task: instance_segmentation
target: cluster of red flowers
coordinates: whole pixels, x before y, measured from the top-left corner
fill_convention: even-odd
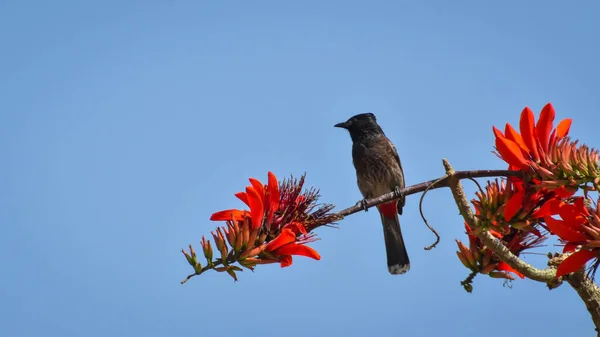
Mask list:
[[[469,248],[460,241],[456,240],[459,249],[457,255],[464,266],[476,273],[486,274],[493,278],[502,278],[512,280],[515,278],[509,273],[512,273],[524,279],[524,275],[515,270],[504,262],[499,260],[491,251],[485,247],[467,224],[465,224],[466,231],[469,239]],[[518,235],[518,230],[514,230],[514,235],[509,235],[501,236],[500,239],[512,238],[504,244],[517,254],[526,249],[534,246],[543,241],[543,237],[539,236],[525,235]],[[469,282],[463,284],[467,290],[471,289]]]
[[[292,264],[292,255],[304,256],[319,260],[321,255],[305,244],[317,240],[311,231],[320,226],[329,224],[340,219],[330,212],[334,205],[317,203],[319,195],[316,189],[303,190],[304,175],[298,180],[291,178],[279,184],[274,174],[269,171],[268,182],[265,186],[258,179],[250,178],[250,185],[246,187],[245,192],[236,193],[235,196],[248,206],[249,210],[230,209],[214,213],[209,220],[225,221],[227,225],[217,228],[212,234],[214,243],[221,256],[213,260],[213,250],[211,242],[202,237],[201,245],[207,262],[204,267],[198,260],[195,251],[190,244],[190,252],[182,251],[188,262],[194,269],[196,276],[211,269],[221,272],[226,272],[237,281],[236,271],[242,270],[236,263],[252,271],[257,264],[280,263],[281,267],[286,267]]]
[[[471,228],[465,222],[465,226],[469,241],[469,249],[460,241],[456,240],[459,249],[457,254],[461,262],[474,273],[480,273],[495,278],[515,279],[509,272],[523,278],[523,275],[505,263],[499,260],[474,234],[485,230],[497,238],[517,256],[527,249],[539,246],[546,238],[544,229],[539,226],[537,213],[539,212],[538,204],[547,198],[546,193],[534,193],[522,194],[520,189],[522,184],[505,180],[488,182],[486,189],[476,193],[477,198],[472,201],[478,221],[479,227]],[[463,286],[470,292],[471,287],[470,282],[463,282]],[[518,202],[520,206],[513,205]]]
[[[480,191],[472,202],[475,207],[479,228],[467,228],[471,246],[467,253],[466,247],[458,241],[459,249],[457,253],[463,264],[475,272],[509,278],[508,274],[489,273],[493,271],[513,271],[500,262],[494,266],[495,257],[491,257],[483,263],[483,259],[469,259],[469,254],[484,257],[492,253],[480,241],[474,239],[473,232],[486,230],[499,239],[517,256],[525,249],[537,246],[551,234],[557,235],[564,244],[564,252],[572,253],[558,266],[557,277],[579,270],[590,260],[595,259],[590,270],[597,269],[600,244],[600,217],[598,209],[585,205],[588,191],[600,189],[600,172],[598,151],[571,140],[568,135],[572,119],[565,119],[554,128],[555,111],[550,103],[542,109],[537,125],[532,111],[528,107],[522,111],[520,121],[520,134],[507,122],[504,133],[494,127],[497,155],[509,164],[509,169],[523,172],[523,178],[510,178],[488,183],[486,191]],[[573,196],[580,188],[585,192],[585,196]],[[557,214],[562,220],[555,219]]]
[[[586,199],[583,197],[576,197],[572,203],[556,202],[551,213],[545,216],[544,220],[549,230],[560,238],[565,244],[563,251],[572,253],[558,267],[557,272],[557,276],[561,276],[578,270],[584,266],[587,262],[593,259],[595,260],[590,269],[592,273],[598,268],[599,262],[598,258],[600,250],[600,201],[594,207],[586,206]],[[552,215],[558,214],[563,220],[555,219]]]

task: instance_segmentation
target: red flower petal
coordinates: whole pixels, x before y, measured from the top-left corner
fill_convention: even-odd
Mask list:
[[[536,134],[544,153],[548,154],[548,149],[549,137],[552,130],[553,123],[555,116],[555,111],[551,103],[545,105],[540,114],[540,117],[537,124],[535,128]]]
[[[584,198],[580,197],[575,200],[574,204],[562,204],[559,209],[558,213],[564,222],[570,227],[574,229],[578,229],[583,223],[587,222],[587,217],[589,214],[583,203],[583,199]]]
[[[522,209],[525,196],[525,189],[520,189],[512,196],[510,198],[504,209],[504,217],[505,221],[509,221]]]
[[[520,129],[522,138],[524,142],[527,146],[530,151],[529,154],[535,161],[539,160],[539,155],[536,141],[535,136],[534,115],[532,111],[527,107],[522,111],[520,122]]]
[[[250,228],[255,229],[261,226],[263,221],[264,213],[264,208],[262,198],[256,190],[252,186],[248,186],[246,189],[247,198],[249,203],[252,222]]]
[[[552,215],[558,214],[560,205],[563,203],[560,199],[551,199],[547,201],[540,207],[532,213],[532,218],[539,218]]]
[[[307,235],[307,231],[305,227],[302,223],[298,222],[291,222],[284,226],[284,228],[288,228],[292,230],[296,235],[301,234]]]
[[[292,256],[288,255],[286,256],[280,256],[279,259],[280,264],[281,268],[283,268],[287,267],[291,265],[293,261]]]
[[[492,129],[493,127],[493,132],[496,138],[506,138],[502,132],[500,130],[493,126]]]
[[[296,239],[296,235],[292,230],[288,228],[284,228],[278,236],[267,244],[267,246],[264,250],[270,252],[275,250],[282,246],[290,243],[295,241]]]
[[[576,193],[577,189],[577,187],[573,188],[566,188],[565,186],[561,186],[554,189],[553,190],[558,198],[568,198],[572,196]]]
[[[499,262],[496,268],[496,269],[500,271],[504,271],[513,273],[518,276],[522,279],[524,278],[524,275],[516,270],[506,263],[502,261],[500,262]]]
[[[281,255],[299,255],[308,257],[316,260],[320,260],[320,255],[312,248],[302,244],[291,243],[281,247],[275,251],[276,254]]]
[[[244,211],[235,209],[228,209],[230,210],[225,210],[213,213],[210,218],[210,220],[215,221],[225,221],[232,220],[232,216],[233,216],[233,220],[240,221],[244,220],[244,216],[247,212],[248,211]]]
[[[552,131],[552,132],[550,136],[549,143],[549,148],[553,145],[556,139],[556,129],[555,129],[553,130]]]
[[[524,157],[519,146],[514,142],[505,138],[496,138],[496,147],[502,158],[505,161],[509,164],[517,167],[523,170],[528,169],[529,165],[527,161]]]
[[[506,138],[511,140],[521,147],[522,149],[528,153],[529,151],[520,134],[508,123],[507,123],[505,127],[505,130]]]
[[[558,139],[560,139],[568,135],[572,121],[572,119],[563,119],[558,125],[556,129],[557,130],[556,137]]]
[[[579,245],[580,244],[574,243],[566,243],[563,249],[563,253],[572,252],[576,250]]]
[[[571,228],[565,221],[557,220],[549,216],[545,216],[544,220],[549,230],[554,234],[558,236],[563,240],[570,242],[582,242],[588,240],[588,237],[584,234]]]
[[[258,180],[254,178],[249,178],[249,180],[252,186],[261,198],[262,201],[264,198],[265,191],[264,190],[264,185]]]
[[[472,234],[473,231],[472,230],[468,224],[467,222],[464,222],[465,229],[467,234]]]
[[[250,207],[247,196],[245,192],[239,192],[234,195],[243,202],[249,207]]]
[[[276,177],[273,173],[269,171],[268,174],[268,182],[269,204],[269,215],[271,216],[278,209],[280,200],[280,194],[278,182]]]
[[[564,260],[558,267],[556,275],[558,277],[577,271],[583,267],[588,261],[596,257],[597,255],[595,251],[585,250],[580,251],[576,252],[571,255]]]
[[[575,199],[574,204],[573,203],[574,208],[573,210],[583,216],[586,217],[590,216],[590,215],[589,211],[585,205],[584,201],[584,197],[579,197]]]

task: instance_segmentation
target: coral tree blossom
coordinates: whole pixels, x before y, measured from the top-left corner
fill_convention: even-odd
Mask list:
[[[600,251],[600,211],[597,204],[595,209],[586,207],[584,197],[577,197],[573,204],[565,203],[561,203],[558,207],[557,212],[561,219],[556,219],[549,215],[545,215],[545,221],[550,231],[558,236],[565,244],[563,252],[568,252],[572,253],[558,266],[557,273],[557,277],[577,271],[585,265],[589,260],[596,259],[591,270],[595,270],[598,266],[598,255]]]
[[[521,133],[518,133],[508,122],[506,125],[504,135],[498,128],[492,127],[496,138],[496,147],[502,159],[508,163],[511,169],[526,170],[540,166],[548,166],[551,162],[551,154],[558,141],[567,136],[571,125],[571,119],[565,119],[560,122],[555,130],[553,127],[553,122],[555,118],[555,110],[549,102],[541,111],[539,120],[536,125],[533,112],[527,107],[522,111],[519,125]]]
[[[459,241],[457,254],[462,263],[474,273],[481,273],[496,277],[511,278],[508,274],[499,271],[510,272],[522,276],[492,254],[474,235],[482,231],[488,231],[517,256],[526,249],[539,246],[551,233],[557,236],[565,243],[564,252],[569,254],[558,266],[557,277],[580,270],[591,260],[595,260],[590,271],[595,271],[599,264],[598,259],[600,244],[600,214],[597,208],[585,207],[584,197],[573,197],[580,188],[588,191],[600,189],[599,152],[570,139],[568,135],[572,123],[571,119],[563,119],[554,128],[555,110],[549,102],[541,111],[537,123],[533,112],[527,107],[521,112],[518,131],[508,122],[503,131],[493,126],[497,155],[507,163],[510,170],[522,172],[522,176],[488,182],[487,187],[476,193],[477,198],[472,201],[477,219],[477,228],[466,227],[470,243],[469,249]],[[468,291],[471,286],[472,275],[462,283]]]
[[[340,219],[337,215],[329,213],[333,206],[329,204],[317,204],[318,191],[314,189],[303,190],[304,176],[298,180],[291,178],[280,184],[273,172],[268,172],[268,183],[264,184],[255,178],[249,178],[250,184],[244,191],[234,194],[249,208],[244,210],[236,209],[229,209],[213,213],[209,220],[226,222],[226,226],[219,227],[212,234],[214,243],[221,254],[219,259],[212,260],[212,243],[203,237],[202,246],[208,263],[204,268],[190,252],[182,251],[198,275],[209,269],[227,272],[236,280],[235,271],[243,270],[231,264],[238,262],[241,266],[253,270],[257,264],[280,263],[282,268],[292,265],[292,255],[303,256],[317,260],[321,258],[317,251],[305,244],[316,241],[315,234],[310,231],[320,226],[329,224]]]
[[[533,112],[528,107],[522,111],[519,126],[520,133],[507,123],[504,132],[494,127],[495,143],[499,157],[509,164],[509,169],[522,171],[525,178],[508,178],[513,186],[513,190],[504,210],[504,219],[513,228],[517,228],[524,223],[540,224],[551,233],[557,235],[565,244],[564,253],[572,253],[558,266],[557,277],[579,270],[589,261],[596,258],[600,244],[600,223],[596,209],[584,207],[584,199],[580,197],[572,198],[578,189],[583,187],[587,190],[598,190],[600,181],[599,155],[597,150],[589,148],[585,145],[578,145],[578,141],[571,141],[568,135],[572,123],[571,119],[563,119],[554,129],[555,110],[549,102],[542,110],[536,124]],[[592,269],[598,268],[597,258]],[[553,218],[558,214],[561,219]]]

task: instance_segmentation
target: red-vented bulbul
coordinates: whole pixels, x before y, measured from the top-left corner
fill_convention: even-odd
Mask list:
[[[393,191],[398,191],[404,188],[405,184],[403,171],[399,156],[394,145],[385,135],[381,127],[377,124],[375,115],[371,113],[364,113],[353,116],[345,122],[336,124],[335,127],[347,129],[353,142],[352,151],[352,157],[357,176],[357,181],[359,189],[365,199],[374,198]],[[398,214],[402,214],[402,209],[405,203],[405,198],[400,198],[389,203],[377,205],[383,226],[389,272],[394,275],[406,273],[410,267],[409,259],[402,236]]]

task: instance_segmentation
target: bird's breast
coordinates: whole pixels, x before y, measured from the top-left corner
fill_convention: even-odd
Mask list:
[[[353,160],[357,175],[357,181],[359,189],[364,197],[371,198],[376,197],[391,192],[395,186],[403,189],[404,181],[402,175],[402,171],[395,155],[395,150],[387,143],[382,142],[378,144],[367,144],[359,143],[353,145]]]

